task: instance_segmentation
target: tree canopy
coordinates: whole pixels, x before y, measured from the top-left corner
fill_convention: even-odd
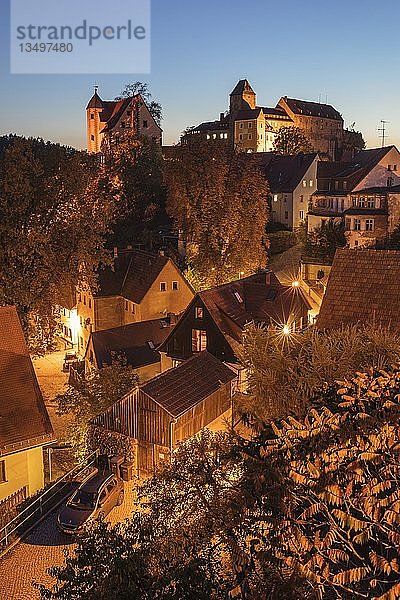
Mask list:
[[[176,229],[182,231],[186,243],[187,259],[190,266],[205,286],[217,285],[250,274],[260,267],[265,267],[266,259],[266,247],[265,230],[267,219],[267,203],[269,192],[268,184],[258,168],[257,159],[253,155],[232,151],[225,144],[202,140],[196,140],[176,147],[174,156],[166,163],[166,180],[168,191],[167,210],[173,221]]]
[[[137,95],[141,95],[145,101],[149,111],[158,125],[160,125],[162,120],[162,108],[161,104],[153,100],[152,99],[152,95],[148,88],[148,84],[137,81],[133,83],[127,83],[119,96],[116,97],[115,100],[119,100]]]
[[[288,127],[281,127],[275,137],[274,144],[274,151],[280,154],[287,155],[296,155],[300,153],[311,153],[315,151],[310,141],[304,133],[302,129],[294,126]]]
[[[346,246],[347,243],[345,233],[345,224],[343,219],[338,219],[330,218],[323,221],[320,227],[307,232],[304,237],[304,254],[308,257],[318,259],[324,261],[329,264],[333,263],[334,256],[337,249]]]
[[[76,285],[84,279],[94,283],[94,267],[106,258],[103,239],[114,216],[115,204],[109,197],[98,193],[96,182],[98,167],[97,160],[86,153],[38,139],[14,137],[2,138],[0,154],[0,303],[16,305],[26,331],[31,326],[31,343],[34,339],[40,347],[52,338],[54,305],[61,304],[73,293]]]
[[[135,512],[130,523],[110,530],[103,523],[79,542],[76,555],[66,558],[66,566],[52,570],[58,581],[53,591],[42,589],[42,598],[64,600],[95,600],[125,598],[165,598],[177,600],[196,598],[224,599],[233,598],[270,600],[342,599],[365,598],[383,600],[400,598],[400,492],[399,461],[400,369],[396,367],[387,371],[370,369],[335,384],[319,405],[310,407],[302,418],[289,417],[272,422],[256,436],[249,439],[227,434],[214,435],[208,432],[182,445],[175,454],[173,463],[144,485],[140,500],[141,511]]]

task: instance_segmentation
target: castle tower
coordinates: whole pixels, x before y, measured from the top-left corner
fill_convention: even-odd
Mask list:
[[[99,153],[101,148],[101,134],[100,132],[102,127],[101,118],[101,114],[104,108],[103,103],[97,92],[99,86],[95,86],[93,95],[86,108],[87,118],[87,148],[89,153]]]
[[[243,79],[245,80],[240,80],[230,95],[230,113],[233,118],[239,111],[244,110],[252,109],[256,108],[256,93],[255,93],[247,79]]]

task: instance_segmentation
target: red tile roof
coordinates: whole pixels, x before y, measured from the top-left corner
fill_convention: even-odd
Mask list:
[[[141,390],[159,404],[175,418],[183,414],[216,392],[223,386],[236,378],[236,373],[208,352],[205,351],[195,355],[177,367],[171,369],[152,379],[142,386]]]
[[[400,329],[400,251],[388,251],[361,249],[342,249],[337,250],[316,325],[319,330],[339,329],[342,325],[362,323],[375,323]]]
[[[53,431],[27,348],[19,319],[15,307],[0,307],[0,454],[5,454],[47,443],[54,439]]]

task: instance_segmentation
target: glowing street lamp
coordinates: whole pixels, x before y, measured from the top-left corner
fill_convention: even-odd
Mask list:
[[[282,329],[282,333],[286,336],[290,335],[291,331],[291,330],[288,324],[284,325]]]

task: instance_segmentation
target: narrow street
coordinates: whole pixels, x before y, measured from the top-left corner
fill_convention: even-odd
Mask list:
[[[38,591],[31,586],[33,581],[47,585],[51,585],[55,581],[48,575],[47,570],[53,566],[64,564],[64,552],[72,552],[74,547],[74,541],[59,532],[56,526],[57,510],[51,514],[32,532],[20,543],[7,553],[0,561],[0,600],[38,600],[40,596]],[[125,499],[122,505],[112,510],[107,519],[113,525],[128,518],[133,513],[135,494],[133,488],[134,482],[125,483]]]

